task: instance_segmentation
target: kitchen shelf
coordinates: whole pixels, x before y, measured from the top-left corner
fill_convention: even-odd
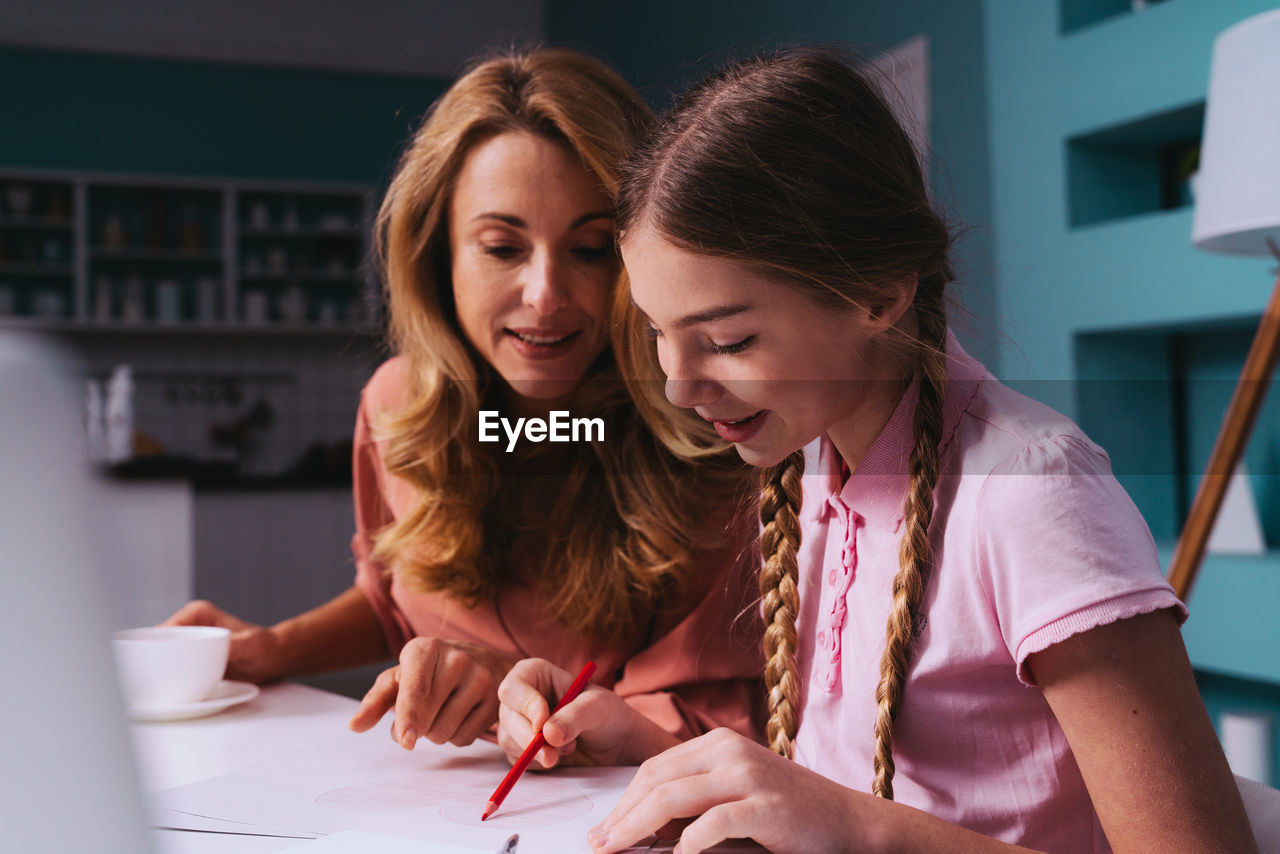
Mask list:
[[[16,231],[26,230],[39,231],[71,231],[74,227],[74,221],[65,218],[0,216],[0,229]]]
[[[282,228],[272,229],[263,229],[246,226],[241,229],[241,237],[248,239],[255,238],[279,240],[297,240],[332,239],[362,240],[362,235],[352,228],[336,229],[328,229],[320,228],[288,230]]]
[[[98,247],[90,248],[89,256],[92,260],[99,261],[183,263],[220,263],[224,261],[223,253],[216,250],[192,250],[172,249],[168,250],[146,249],[109,249]]]
[[[74,269],[71,265],[63,264],[34,264],[0,264],[0,277],[9,276],[43,276],[65,277],[74,275]]]
[[[377,328],[377,294],[366,265],[372,209],[372,188],[353,184],[213,180],[174,176],[69,173],[0,169],[0,324],[100,331],[110,326],[134,332],[151,325],[226,332],[245,326],[253,329],[316,325],[320,335]]]

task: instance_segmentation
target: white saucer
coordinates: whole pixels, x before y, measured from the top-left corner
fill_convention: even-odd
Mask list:
[[[234,705],[246,702],[257,696],[260,691],[259,686],[246,682],[223,680],[206,700],[191,703],[173,704],[157,704],[141,706],[127,705],[127,714],[132,720],[146,722],[181,720],[201,717],[213,714]]]

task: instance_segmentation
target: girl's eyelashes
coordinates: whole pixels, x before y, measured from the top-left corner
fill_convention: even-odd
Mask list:
[[[709,342],[709,348],[715,355],[735,355],[744,352],[753,343],[755,336],[753,335],[731,344],[723,345],[718,344],[713,341]]]
[[[734,343],[722,345],[708,339],[707,346],[714,355],[735,355],[743,352],[751,346],[756,336],[752,335]],[[651,339],[658,339],[663,337],[663,333],[649,321],[645,325],[646,336]]]

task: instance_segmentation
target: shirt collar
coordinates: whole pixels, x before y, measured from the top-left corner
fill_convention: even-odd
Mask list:
[[[838,494],[845,505],[865,518],[868,524],[883,529],[896,529],[903,517],[904,504],[910,483],[909,464],[913,440],[913,418],[919,394],[918,381],[913,381],[901,398],[890,419],[870,447],[855,472],[842,483],[840,460],[830,440],[824,435],[805,448],[806,478],[810,475],[820,478],[802,510],[802,516],[816,519],[824,503],[817,498]],[[971,404],[982,380],[990,378],[984,367],[965,352],[949,329],[946,340],[947,362],[947,383],[943,404],[943,433],[939,452],[945,454],[961,417]]]

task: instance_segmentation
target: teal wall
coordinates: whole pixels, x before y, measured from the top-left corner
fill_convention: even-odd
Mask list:
[[[1274,0],[1169,0],[1138,14],[1121,14],[1060,36],[1059,3],[1018,0],[986,0],[983,5],[992,168],[991,183],[995,265],[999,269],[998,312],[1002,336],[997,367],[1003,376],[1041,380],[1073,378],[1073,335],[1078,332],[1192,322],[1261,312],[1270,279],[1265,261],[1236,259],[1195,250],[1190,243],[1191,208],[1129,217],[1103,224],[1070,228],[1065,139],[1203,102],[1207,88],[1212,41],[1215,33],[1250,15],[1276,6]],[[1070,395],[1057,402],[1070,413],[1076,407]]]
[[[547,0],[545,23],[549,41],[584,48],[613,64],[658,107],[666,106],[683,85],[733,52],[799,42],[841,42],[869,56],[921,34],[929,37],[933,162],[931,185],[947,216],[963,230],[956,254],[960,276],[953,292],[968,317],[955,317],[967,346],[975,356],[989,361],[997,337],[992,282],[986,93],[983,85],[985,53],[982,8],[980,0],[904,0],[892,4],[867,0],[779,3],[768,0],[661,0],[646,4],[610,4],[577,0]]]
[[[446,84],[440,79],[336,73],[0,48],[0,145],[0,166],[273,179],[347,181],[375,184],[385,180],[411,127]]]

